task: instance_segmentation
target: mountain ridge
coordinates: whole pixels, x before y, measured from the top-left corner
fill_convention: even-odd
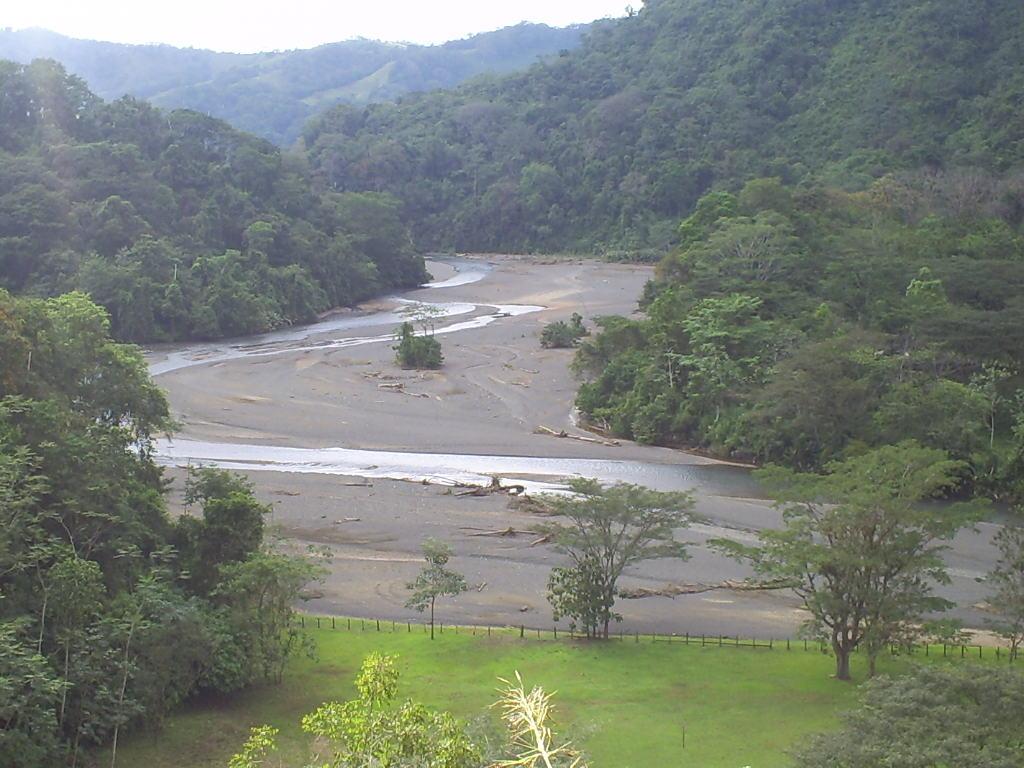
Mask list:
[[[125,95],[143,98],[160,107],[193,109],[228,121],[234,126],[286,146],[297,138],[304,123],[318,111],[343,101],[361,104],[395,99],[409,92],[452,87],[479,74],[504,73],[524,68],[539,58],[577,47],[588,25],[559,28],[525,23],[433,46],[374,41],[360,38],[303,49],[240,54],[158,44],[126,44],[77,39],[42,29],[0,29],[0,58],[26,64],[37,58],[51,58],[85,80],[97,95],[109,101]]]

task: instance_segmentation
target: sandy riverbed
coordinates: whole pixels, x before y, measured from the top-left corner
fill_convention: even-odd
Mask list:
[[[439,329],[494,311],[486,305],[534,306],[542,309],[441,337],[446,360],[443,370],[424,374],[397,369],[388,342],[338,348],[314,346],[331,341],[329,333],[306,340],[300,349],[262,357],[243,357],[170,371],[156,379],[168,392],[182,439],[307,448],[337,447],[438,453],[633,460],[665,464],[713,465],[709,459],[677,451],[627,443],[614,447],[553,438],[533,432],[538,425],[573,431],[570,413],[577,383],[570,373],[571,351],[541,349],[538,336],[544,324],[578,312],[589,320],[600,315],[631,313],[651,269],[589,261],[549,261],[515,257],[487,257],[493,271],[482,281],[464,285],[422,289],[405,296],[416,300],[478,304],[476,311],[438,322]],[[312,610],[392,619],[415,616],[404,608],[404,584],[418,571],[417,552],[421,539],[432,535],[453,543],[459,567],[475,587],[443,608],[446,618],[463,622],[551,625],[543,590],[550,567],[562,559],[546,545],[533,546],[530,534],[505,537],[476,535],[505,529],[526,530],[536,521],[509,506],[505,497],[464,498],[441,487],[389,480],[263,471],[249,473],[262,499],[274,504],[274,521],[291,546],[321,545],[332,552],[331,574]],[[783,594],[718,591],[685,597],[619,601],[625,626],[664,632],[751,634],[763,637],[791,634],[801,619],[794,598]],[[778,523],[778,514],[763,502],[700,493],[697,507],[710,523],[685,535],[693,544],[690,561],[646,563],[631,574],[624,587],[717,581],[746,576],[745,569],[711,551],[704,543],[715,536],[751,537],[751,530]],[[979,590],[972,585],[980,544],[969,543],[957,587],[968,604]],[[445,264],[431,267],[441,281],[453,276]],[[370,325],[364,332],[367,338],[392,330]],[[385,300],[372,307],[379,313],[396,305]],[[170,470],[179,487],[183,472]]]

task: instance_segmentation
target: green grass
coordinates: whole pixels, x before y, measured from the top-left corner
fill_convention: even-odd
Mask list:
[[[838,713],[855,703],[856,687],[832,679],[833,660],[817,651],[709,647],[627,640],[604,643],[519,639],[517,632],[491,637],[446,631],[432,642],[419,631],[377,632],[371,622],[365,630],[312,630],[319,644],[319,661],[297,660],[280,686],[260,687],[227,700],[196,703],[170,719],[159,735],[136,734],[121,745],[118,765],[151,768],[226,766],[228,758],[246,738],[249,726],[266,723],[281,728],[279,759],[288,767],[304,765],[307,741],[298,728],[299,718],[326,700],[342,700],[353,697],[352,681],[362,659],[372,650],[400,655],[400,694],[452,712],[468,720],[481,716],[495,699],[499,677],[511,677],[518,669],[528,686],[538,684],[556,692],[556,719],[559,732],[568,734],[589,753],[592,768],[646,768],[676,766],[711,768],[769,768],[788,765],[786,752],[808,734],[835,727]],[[885,659],[882,672],[904,666],[900,659]]]

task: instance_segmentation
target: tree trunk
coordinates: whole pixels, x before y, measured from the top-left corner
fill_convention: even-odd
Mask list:
[[[115,724],[112,741],[111,764],[111,768],[115,768],[120,722],[123,712],[123,704],[126,692],[128,677],[128,670],[130,647],[135,626],[134,620],[130,626],[128,635],[126,640],[122,681],[119,695],[118,708],[118,719]]]
[[[37,645],[37,654],[42,656],[42,646],[44,637],[46,617],[48,602],[48,595],[44,590],[44,595],[41,610],[40,627]]]
[[[63,727],[64,721],[68,686],[69,684],[68,678],[69,670],[69,652],[70,638],[66,638],[65,643],[63,684],[62,689],[58,723],[58,727]]]
[[[432,641],[434,638],[434,609],[435,599],[431,597],[430,608],[430,637]]]
[[[840,680],[847,681],[851,680],[850,665],[850,650],[840,643],[833,643],[833,648],[836,658],[836,678]]]
[[[868,677],[874,677],[876,673],[878,652],[873,650],[868,650]]]

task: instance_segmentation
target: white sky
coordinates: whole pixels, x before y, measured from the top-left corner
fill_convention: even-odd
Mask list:
[[[559,26],[624,14],[627,3],[639,9],[641,0],[357,0],[142,0],[0,0],[0,28],[42,27],[74,37],[128,43],[160,43],[226,51],[247,52],[307,47],[356,37],[427,44],[442,42],[527,21]]]

